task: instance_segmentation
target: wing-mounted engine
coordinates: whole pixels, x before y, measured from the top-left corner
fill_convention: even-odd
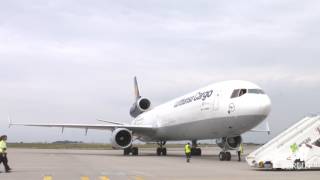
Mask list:
[[[134,93],[136,100],[135,98],[135,103],[131,106],[130,111],[130,115],[135,118],[136,117],[141,114],[149,110],[151,106],[151,101],[149,99],[141,97],[140,94],[138,86],[137,79],[138,78],[134,77]]]
[[[225,137],[217,139],[216,142],[219,147],[225,150],[234,150],[238,148],[242,142],[242,140],[241,136],[236,136],[234,137]]]
[[[130,147],[132,144],[132,132],[129,130],[125,128],[117,128],[112,132],[111,139],[112,147],[117,148],[125,149],[126,148]]]

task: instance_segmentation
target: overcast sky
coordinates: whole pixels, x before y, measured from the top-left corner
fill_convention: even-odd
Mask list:
[[[53,0],[49,1],[39,0],[12,0],[1,1],[0,10],[0,134],[8,134],[9,141],[40,142],[49,142],[64,139],[91,142],[109,142],[109,132],[89,130],[88,135],[84,137],[84,130],[65,129],[64,135],[59,128],[15,127],[8,129],[7,115],[10,114],[14,122],[69,123],[96,123],[96,118],[130,123],[129,109],[134,100],[133,96],[132,77],[137,74],[142,95],[151,99],[154,105],[158,105],[173,98],[211,83],[225,80],[238,79],[251,81],[261,86],[269,95],[273,104],[271,113],[268,118],[272,131],[271,137],[264,134],[249,133],[244,136],[244,141],[264,142],[275,136],[306,115],[313,113],[320,113],[320,47],[320,1],[252,0],[243,1],[189,0],[143,0],[139,1],[123,0],[116,1],[102,0]]]

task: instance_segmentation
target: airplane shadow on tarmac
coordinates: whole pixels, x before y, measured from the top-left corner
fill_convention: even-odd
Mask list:
[[[94,156],[109,157],[107,156],[114,157],[134,158],[145,157],[151,157],[168,158],[185,158],[185,155],[183,154],[171,153],[172,154],[169,153],[165,156],[157,156],[156,153],[152,153],[144,152],[140,153],[138,156],[134,156],[130,155],[129,156],[125,156],[121,153],[112,153],[104,152],[106,153],[100,152],[102,153],[92,152],[82,152],[78,151],[80,152],[41,152],[40,154],[60,155],[68,155],[87,156]],[[192,156],[193,159],[197,159],[215,161],[220,161],[218,155],[212,154],[204,154],[200,156]],[[238,162],[236,156],[232,156],[232,161]]]

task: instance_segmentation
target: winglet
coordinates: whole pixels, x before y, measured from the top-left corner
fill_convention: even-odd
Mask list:
[[[136,76],[134,76],[134,94],[137,101],[139,98],[141,98],[140,94],[137,80]]]

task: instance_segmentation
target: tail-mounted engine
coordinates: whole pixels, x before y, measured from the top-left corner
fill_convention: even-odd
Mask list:
[[[134,88],[135,102],[130,109],[130,115],[135,118],[139,115],[149,110],[151,106],[151,102],[150,100],[146,98],[142,98],[140,95],[139,89],[138,86],[137,79],[138,78],[134,77]]]
[[[130,115],[135,118],[136,117],[146,111],[148,111],[151,106],[151,101],[149,99],[145,98],[141,98],[139,99],[134,103],[130,109]]]
[[[112,132],[111,139],[112,147],[116,148],[120,148],[124,149],[130,147],[132,144],[132,135],[131,131],[125,128],[117,128]]]
[[[242,140],[241,136],[236,136],[234,137],[225,137],[217,139],[216,142],[219,147],[225,150],[234,150],[238,148],[242,142]]]

